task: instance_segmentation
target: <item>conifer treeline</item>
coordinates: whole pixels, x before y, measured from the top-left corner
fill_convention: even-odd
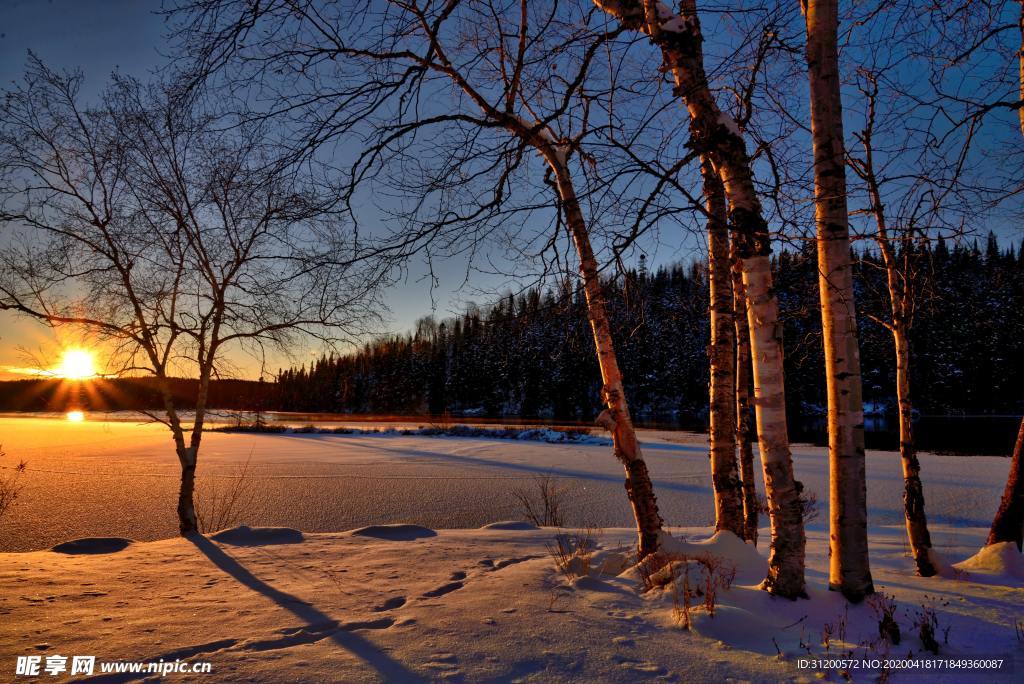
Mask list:
[[[277,401],[281,410],[413,414],[461,414],[590,421],[598,410],[600,381],[582,295],[567,285],[555,290],[532,290],[440,322],[426,317],[412,333],[378,339],[354,354],[321,358],[309,366],[280,372]],[[1011,248],[1003,251],[991,235],[986,245],[918,247],[911,257],[920,265],[920,295],[912,332],[912,387],[925,388],[914,401],[922,413],[1007,413],[1024,407],[1019,389],[1024,383],[1024,260]],[[640,419],[701,418],[708,409],[708,286],[703,264],[627,272],[604,283],[629,399]],[[813,414],[826,404],[815,252],[812,245],[801,252],[781,251],[773,263],[784,328],[787,400],[795,417]],[[894,402],[894,365],[891,335],[869,316],[885,319],[888,308],[884,272],[876,255],[858,254],[855,265],[865,402],[890,405]]]

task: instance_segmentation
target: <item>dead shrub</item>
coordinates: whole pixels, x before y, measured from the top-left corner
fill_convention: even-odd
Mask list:
[[[894,617],[897,605],[894,597],[879,592],[868,597],[867,602],[878,622],[878,629],[880,637],[893,645],[899,645],[901,640],[901,633],[900,628]]]
[[[568,488],[560,484],[557,478],[549,474],[534,475],[530,486],[513,488],[511,492],[512,497],[518,502],[522,513],[527,520],[533,524],[542,527],[563,527],[565,523],[563,505]]]
[[[555,536],[553,543],[547,542],[546,546],[558,569],[567,579],[588,576],[591,572],[593,553],[596,546],[595,537],[595,530],[591,528],[582,528],[570,534],[561,533]]]
[[[656,553],[649,556],[637,565],[643,591],[649,591],[655,588],[671,587],[673,591],[674,613],[678,622],[687,629],[690,624],[690,609],[698,600],[711,618],[715,616],[719,592],[730,589],[736,577],[736,567],[725,559],[709,554],[704,554],[694,557]]]
[[[22,487],[19,481],[26,469],[27,465],[25,461],[21,461],[16,466],[8,467],[4,467],[5,471],[9,470],[11,473],[4,472],[0,477],[0,520],[4,515],[14,504],[20,494]],[[0,446],[0,459],[4,458],[6,455]]]
[[[936,637],[939,627],[938,616],[936,610],[930,606],[922,605],[921,610],[916,613],[913,626],[916,628],[919,638],[925,650],[937,655],[939,651],[939,644]]]
[[[197,487],[196,496],[196,514],[199,531],[204,534],[239,525],[252,511],[255,494],[255,483],[252,479],[250,471],[251,453],[245,463],[237,467],[234,475],[208,482],[202,487]]]

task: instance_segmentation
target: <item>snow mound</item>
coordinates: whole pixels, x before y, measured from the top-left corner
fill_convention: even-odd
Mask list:
[[[968,580],[988,583],[999,582],[1008,582],[1012,584],[1020,584],[1024,579],[1024,557],[1013,542],[1003,542],[984,547],[973,556],[959,563],[954,564],[953,567],[968,574]]]
[[[791,639],[790,634],[784,634],[777,621],[769,619],[761,612],[741,607],[721,604],[717,606],[714,617],[699,608],[691,612],[692,630],[702,636],[728,644],[732,647],[763,655],[775,655],[778,651],[776,644],[781,641],[784,649]],[[772,641],[773,635],[776,641]]]
[[[116,537],[89,537],[65,542],[52,547],[50,551],[71,555],[86,555],[115,553],[123,550],[133,543],[131,539]]]
[[[539,527],[531,523],[524,521],[499,521],[483,525],[480,529],[500,530],[525,531],[539,530]]]
[[[708,555],[725,560],[736,567],[736,583],[745,584],[757,583],[764,579],[767,572],[767,561],[754,546],[748,544],[731,532],[723,530],[717,532],[708,539],[694,542],[678,539],[663,533],[661,541],[664,553],[695,557]]]
[[[372,525],[352,530],[351,535],[356,536],[362,536],[395,541],[406,541],[437,536],[437,532],[429,528],[411,524],[391,524],[387,525]]]
[[[210,535],[210,538],[218,542],[239,546],[252,546],[301,543],[305,540],[303,534],[296,529],[284,527],[259,527],[239,526],[222,530]]]

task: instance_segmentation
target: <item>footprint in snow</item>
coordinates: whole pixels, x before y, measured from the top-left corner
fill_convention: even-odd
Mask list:
[[[380,605],[373,609],[374,612],[381,612],[396,609],[402,607],[406,602],[406,597],[402,596],[397,596],[386,600]]]
[[[430,591],[426,592],[421,596],[424,598],[432,598],[439,597],[457,590],[463,588],[465,582],[459,581],[450,582]]]

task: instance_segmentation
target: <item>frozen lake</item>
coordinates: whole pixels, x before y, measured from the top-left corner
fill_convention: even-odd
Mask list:
[[[492,521],[522,517],[511,492],[515,487],[529,487],[534,476],[550,472],[569,488],[567,524],[603,527],[629,526],[631,518],[623,489],[622,472],[609,447],[541,443],[490,439],[383,435],[243,434],[208,433],[203,440],[198,469],[200,492],[231,482],[246,461],[254,493],[240,521],[248,524],[289,526],[307,531],[338,531],[375,523],[410,522],[436,528],[476,527]],[[96,420],[73,423],[61,417],[0,417],[0,442],[7,454],[0,465],[9,468],[21,460],[28,461],[22,496],[0,525],[0,551],[44,549],[67,539],[100,535],[152,540],[176,535],[175,501],[179,469],[168,430],[163,425]],[[707,526],[714,522],[705,434],[643,430],[641,436],[664,519],[673,526]],[[922,472],[930,521],[961,527],[988,527],[1009,469],[1009,458],[922,455]],[[872,525],[902,525],[902,482],[896,453],[868,451],[869,514]],[[821,513],[809,526],[823,529],[827,524],[827,462],[824,448],[797,445],[793,448],[797,475],[818,496]]]

